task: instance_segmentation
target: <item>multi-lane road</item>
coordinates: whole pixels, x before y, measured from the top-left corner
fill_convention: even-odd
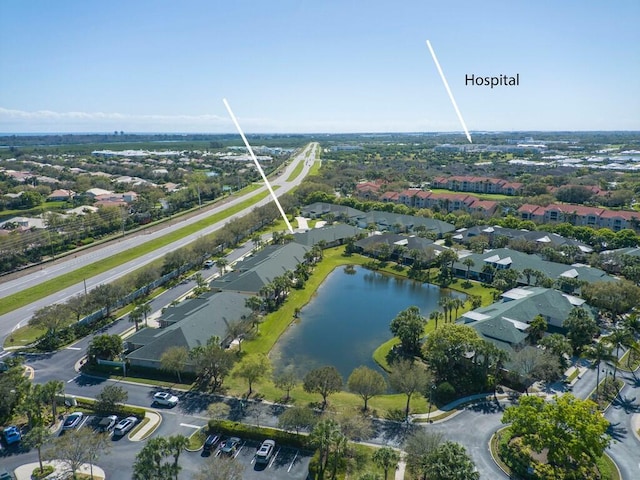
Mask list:
[[[133,235],[105,245],[104,247],[70,257],[23,276],[0,284],[0,303],[5,296],[16,294],[24,289],[63,275],[79,268],[105,259],[111,256],[165,235],[169,232],[225,210],[246,200],[265,190],[267,186],[263,186],[259,189],[223,203],[201,214],[184,219],[149,234]],[[25,324],[35,311],[44,306],[62,302],[75,295],[84,292],[85,286],[89,290],[100,284],[108,283],[157,259],[169,252],[195,241],[199,237],[219,230],[230,220],[243,216],[256,207],[273,200],[268,196],[258,202],[200,231],[103,273],[41,299],[31,304],[0,316],[0,344],[13,329]],[[295,156],[280,176],[270,182],[274,187],[278,187],[275,194],[282,195],[300,184],[316,160],[317,143],[311,143]],[[289,181],[289,177],[301,162],[303,167],[299,175]]]

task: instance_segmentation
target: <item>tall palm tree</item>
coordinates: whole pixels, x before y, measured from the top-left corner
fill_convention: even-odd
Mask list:
[[[630,347],[633,343],[633,337],[629,331],[625,328],[615,329],[610,335],[602,339],[613,348],[615,348],[616,353],[615,354],[614,369],[614,373],[613,378],[615,382],[617,372],[619,357],[619,352],[621,347]]]
[[[217,259],[215,263],[216,265],[219,269],[219,274],[220,276],[224,275],[226,266],[228,265],[228,261],[226,258],[222,257]]]
[[[431,320],[435,321],[435,329],[439,328],[438,327],[438,322],[439,320],[444,318],[444,316],[442,312],[435,310],[431,312],[429,316],[429,320]]]
[[[142,319],[142,313],[138,307],[135,307],[129,314],[129,321],[134,323],[136,332],[139,330],[139,324]]]
[[[475,262],[471,257],[467,257],[461,262],[467,267],[466,276],[467,281],[469,278],[470,269],[474,266],[475,266]]]
[[[63,381],[55,380],[51,380],[43,385],[42,393],[43,399],[51,405],[52,409],[53,423],[57,415],[57,405],[58,397],[64,394],[65,389]]]
[[[151,313],[152,308],[148,302],[144,302],[146,303],[142,303],[135,308],[139,309],[144,318],[145,324],[145,326],[148,326],[147,319],[148,321],[148,314]]]
[[[599,384],[600,368],[601,362],[611,362],[616,360],[612,353],[612,348],[608,345],[602,342],[598,342],[591,345],[583,351],[583,356],[592,361],[593,368],[595,368],[597,376],[596,383],[596,401],[599,397]]]

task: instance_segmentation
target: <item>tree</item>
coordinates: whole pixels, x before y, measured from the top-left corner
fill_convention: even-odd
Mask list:
[[[307,429],[313,426],[316,421],[316,417],[314,413],[310,408],[303,406],[295,406],[287,409],[278,417],[278,426],[286,430],[295,430],[297,435],[301,429]]]
[[[0,375],[0,423],[3,423],[11,418],[17,408],[28,394],[32,384],[24,374],[24,369],[22,365],[22,359],[14,358],[6,358],[5,365],[9,368]]]
[[[296,387],[299,382],[294,370],[292,366],[289,366],[283,370],[279,373],[274,376],[273,381],[276,388],[283,390],[286,394],[284,401],[287,402],[290,398],[290,393],[292,389]]]
[[[476,351],[481,343],[481,339],[473,328],[463,325],[445,323],[442,327],[428,335],[423,347],[424,357],[428,364],[434,371],[438,379],[442,381],[447,381],[454,376],[460,371],[468,370],[468,353]]]
[[[620,348],[625,347],[629,347],[634,344],[634,340],[632,335],[630,331],[625,328],[618,328],[609,335],[603,338],[602,340],[616,349],[615,358],[613,362],[614,368],[613,380],[615,382],[618,366],[619,356],[619,352]]]
[[[89,344],[87,352],[88,357],[93,361],[97,359],[113,360],[120,357],[124,350],[122,338],[118,335],[103,334],[94,337]]]
[[[551,381],[559,376],[560,372],[560,365],[556,357],[550,353],[538,349],[534,347],[526,347],[512,354],[511,359],[511,370],[519,375],[523,382],[527,393],[529,385],[534,381],[539,380]]]
[[[323,399],[323,408],[325,408],[327,404],[327,399],[330,394],[335,393],[341,390],[343,385],[343,380],[340,374],[336,368],[332,366],[324,366],[310,371],[305,376],[303,380],[303,390],[309,393],[319,393]]]
[[[581,352],[583,348],[591,342],[593,338],[599,331],[598,327],[594,319],[589,315],[587,311],[581,308],[574,307],[569,314],[568,318],[564,321],[563,326],[567,331],[567,337],[570,341],[575,352]]]
[[[596,371],[596,391],[595,393],[596,401],[599,397],[599,384],[600,368],[601,362],[612,362],[617,360],[612,354],[612,347],[603,342],[596,342],[595,344],[591,345],[583,351],[583,356],[592,361],[592,366]]]
[[[332,419],[323,419],[316,424],[309,436],[310,443],[318,449],[319,459],[319,477],[324,479],[324,474],[330,458],[330,453],[334,450],[334,446],[338,441],[342,441],[343,434],[340,431],[339,424]]]
[[[55,418],[57,417],[57,409],[58,397],[63,395],[65,390],[63,381],[55,380],[51,380],[44,384],[42,390],[43,400],[51,405],[53,421],[55,422]]]
[[[433,311],[429,313],[429,320],[433,320],[435,323],[435,329],[439,328],[438,327],[438,321],[444,319],[444,315],[443,313],[436,310]]]
[[[637,299],[640,298],[640,287],[626,280],[621,281],[607,282],[596,282],[585,285],[582,289],[582,295],[590,305],[610,312],[615,318],[631,310],[637,303]]]
[[[148,321],[148,316],[152,309],[151,305],[147,302],[137,304],[136,308],[142,315],[144,319],[145,323],[145,326],[148,326],[147,319]]]
[[[421,315],[418,307],[412,306],[407,309],[399,313],[390,324],[390,328],[393,335],[397,336],[400,340],[403,349],[409,354],[414,354],[419,352],[420,340],[424,332],[424,327],[427,321]]]
[[[181,373],[184,369],[189,357],[189,352],[187,348],[183,346],[171,346],[160,357],[161,368],[166,371],[175,373],[177,376],[178,382],[181,383]]]
[[[400,455],[397,451],[392,448],[388,447],[382,447],[375,451],[372,457],[373,462],[380,468],[384,470],[384,479],[387,480],[389,470],[394,471],[397,469],[400,459]]]
[[[219,269],[219,276],[223,276],[225,272],[226,266],[228,265],[228,261],[226,258],[222,257],[217,259],[215,263],[216,265]]]
[[[23,442],[27,448],[36,448],[38,455],[38,457],[40,472],[44,471],[42,460],[42,448],[50,442],[53,437],[52,432],[46,427],[42,425],[36,425],[29,430],[29,432],[23,437]]]
[[[116,385],[106,385],[96,397],[96,410],[105,413],[111,413],[115,411],[119,411],[128,398],[128,392],[123,387]]]
[[[542,337],[548,326],[546,321],[542,315],[537,315],[531,322],[527,328],[528,338],[530,344],[535,345]]]
[[[178,434],[168,437],[167,442],[167,448],[171,456],[173,456],[173,461],[172,470],[175,476],[175,480],[178,480],[178,474],[181,468],[179,465],[179,458],[182,450],[186,449],[189,444],[189,441],[187,437]]]
[[[431,376],[424,366],[414,363],[408,360],[401,360],[393,364],[393,370],[389,376],[389,381],[393,389],[406,395],[407,399],[405,411],[405,418],[408,419],[410,406],[411,397],[416,393],[425,392],[428,386],[431,382]]]
[[[365,366],[355,368],[349,377],[347,383],[349,390],[361,396],[364,402],[364,411],[368,410],[368,400],[373,397],[384,393],[387,387],[385,379],[380,373]]]
[[[168,439],[164,437],[156,437],[147,441],[145,445],[140,452],[136,455],[136,459],[133,465],[133,480],[172,480],[174,476],[173,465],[164,461],[166,457],[171,454]]]
[[[105,317],[109,317],[112,309],[120,299],[123,293],[123,289],[119,285],[111,284],[100,284],[90,292],[90,295],[97,305],[105,309]]]
[[[251,397],[253,384],[260,379],[271,375],[272,367],[268,357],[262,354],[246,357],[240,364],[233,375],[244,379],[248,382],[249,390],[246,398]]]
[[[234,457],[222,456],[211,456],[208,457],[195,475],[195,480],[237,480],[243,477],[244,466]]]
[[[99,433],[93,437],[90,443],[88,450],[88,461],[90,468],[90,477],[93,478],[93,466],[102,455],[110,453],[112,443],[109,434],[102,432],[104,433]]]
[[[560,365],[565,369],[567,365],[567,358],[570,358],[573,354],[573,349],[569,340],[563,335],[558,333],[554,333],[544,337],[539,341],[539,345],[543,347],[558,358]]]
[[[470,269],[474,266],[475,266],[475,262],[471,257],[467,257],[462,261],[463,265],[467,267],[466,276],[467,281],[469,278]]]
[[[88,463],[95,459],[96,453],[93,446],[97,441],[96,434],[89,429],[80,428],[72,430],[61,436],[55,437],[51,442],[51,447],[45,453],[44,458],[52,460],[55,459],[63,463],[69,470],[75,480],[76,473],[83,464]],[[97,434],[102,435],[106,437],[106,434]],[[107,441],[103,443],[107,446]]]
[[[46,306],[36,311],[29,321],[29,325],[36,328],[42,328],[46,329],[48,335],[54,336],[61,327],[68,326],[70,310],[63,304],[55,304]]]
[[[139,329],[139,323],[141,322],[143,315],[140,309],[138,308],[134,308],[129,314],[129,321],[134,322],[136,333]]]
[[[238,340],[238,352],[242,352],[242,338],[247,329],[246,322],[240,318],[239,320],[233,321],[227,323],[227,334],[229,338]]]
[[[429,466],[431,453],[436,450],[443,440],[443,434],[429,431],[422,429],[418,429],[411,433],[408,437],[405,444],[404,449],[406,453],[406,462],[407,470],[414,476],[423,480],[426,480],[426,470]]]
[[[579,467],[593,467],[612,441],[607,432],[609,422],[600,413],[595,403],[589,400],[581,400],[568,393],[560,397],[555,397],[550,403],[536,396],[521,397],[519,404],[507,408],[502,419],[502,423],[511,423],[511,431],[514,436],[519,437],[524,445],[539,453],[546,448],[548,463],[556,472],[558,468],[565,471]]]
[[[196,374],[198,375],[200,383],[204,385],[209,384],[213,379],[213,388],[215,389],[220,387],[233,366],[235,359],[235,355],[221,347],[219,342],[219,338],[214,336],[209,339],[205,345],[201,345],[194,348],[190,351],[190,357],[196,367]]]
[[[446,441],[434,449],[428,456],[429,460],[425,465],[424,471],[428,480],[479,480],[479,475],[471,458],[467,453],[465,448],[456,442]]]

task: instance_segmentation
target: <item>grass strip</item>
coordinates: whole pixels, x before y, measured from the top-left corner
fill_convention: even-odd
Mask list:
[[[17,293],[3,298],[0,304],[0,316],[29,304],[35,301],[76,284],[87,278],[98,275],[176,241],[216,223],[258,202],[268,195],[268,191],[263,191],[240,203],[192,224],[186,226],[158,238],[86,266]]]
[[[287,179],[287,182],[291,182],[299,176],[302,171],[304,167],[304,161],[300,161],[296,166],[292,172]]]

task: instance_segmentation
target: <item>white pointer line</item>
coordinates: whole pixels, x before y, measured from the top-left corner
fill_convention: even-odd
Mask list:
[[[466,136],[469,142],[472,143],[472,140],[467,127],[459,109],[452,93],[442,69],[439,63],[435,53],[431,45],[429,40],[426,40],[426,43],[430,51],[432,57],[442,80],[444,84],[446,90],[452,103],[459,120],[464,130]]]
[[[243,140],[254,162],[257,169],[261,175],[277,207],[289,230],[292,234],[294,233],[293,229],[276,196],[263,170],[256,157],[243,132],[237,120],[226,99],[223,99],[223,102],[237,129]]]

